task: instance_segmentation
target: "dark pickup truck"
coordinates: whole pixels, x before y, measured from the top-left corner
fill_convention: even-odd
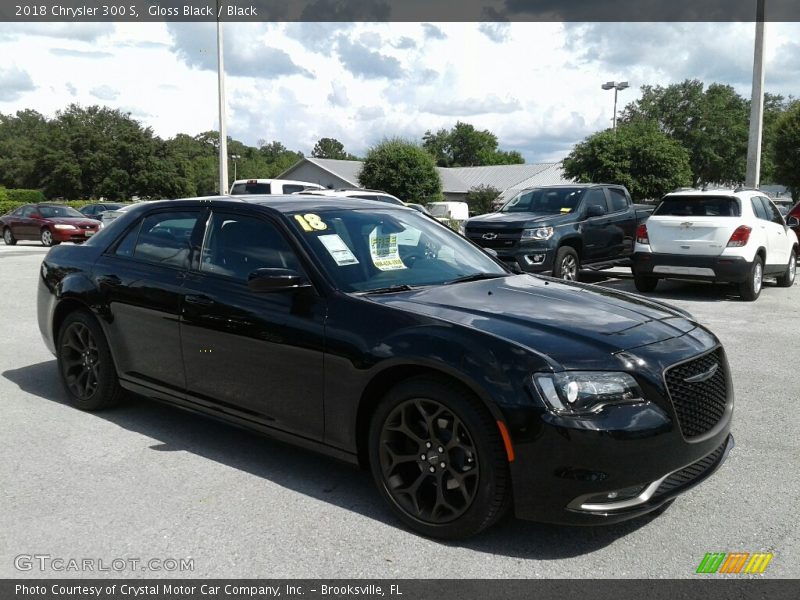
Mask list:
[[[464,224],[464,233],[474,243],[495,251],[501,260],[519,266],[523,271],[552,273],[554,277],[575,281],[582,266],[597,269],[628,264],[634,248],[634,240],[638,226],[648,218],[654,207],[633,204],[629,193],[624,186],[605,184],[570,184],[538,187],[524,190],[504,205],[498,212],[471,218]]]

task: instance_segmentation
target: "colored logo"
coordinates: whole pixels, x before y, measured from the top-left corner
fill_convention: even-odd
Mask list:
[[[773,557],[773,553],[752,553],[741,552],[737,553],[706,553],[703,559],[697,569],[695,573],[708,574],[712,574],[716,573],[725,574],[760,574],[764,572]]]

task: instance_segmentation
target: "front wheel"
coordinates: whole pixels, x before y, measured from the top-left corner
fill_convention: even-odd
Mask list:
[[[394,511],[407,526],[423,535],[446,539],[466,538],[482,531],[501,518],[510,505],[510,477],[507,459],[497,424],[489,413],[471,393],[457,385],[435,377],[418,377],[402,382],[387,394],[378,405],[372,419],[369,434],[369,454],[371,471],[380,493]]]
[[[57,348],[57,358],[62,382],[72,404],[78,408],[90,411],[110,407],[120,400],[122,392],[109,348],[102,330],[93,316],[87,311],[76,311],[67,316],[59,329]]]
[[[558,249],[555,258],[553,270],[553,277],[568,281],[577,281],[580,267],[580,261],[577,252],[571,247],[565,246]]]
[[[755,301],[760,295],[763,284],[763,262],[760,256],[756,255],[747,278],[743,283],[739,284],[739,292],[743,300],[748,301]]]
[[[9,246],[14,246],[17,242],[16,238],[14,237],[10,227],[5,227],[3,234],[3,239],[5,244]]]
[[[52,233],[48,228],[43,228],[40,235],[40,240],[43,246],[50,247],[54,245],[58,245],[60,242],[54,241]]]
[[[790,253],[789,261],[785,272],[781,276],[777,277],[777,285],[780,287],[791,287],[794,283],[796,275],[796,254],[793,249]]]

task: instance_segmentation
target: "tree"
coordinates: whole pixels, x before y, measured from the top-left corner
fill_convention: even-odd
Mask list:
[[[318,140],[311,154],[312,157],[326,159],[349,160],[358,160],[355,156],[345,152],[343,143],[334,138],[329,138],[325,137]]]
[[[479,131],[472,125],[458,121],[451,130],[441,129],[435,133],[428,131],[423,135],[423,147],[435,158],[437,166],[446,167],[475,166],[505,164],[518,164],[525,163],[521,153],[514,151],[498,151],[498,140],[496,136],[487,130]]]
[[[484,214],[492,211],[494,201],[501,195],[502,191],[491,186],[485,185],[480,185],[469,190],[466,196],[466,200],[472,213],[479,214]]]
[[[794,201],[800,201],[800,101],[795,101],[780,118],[775,127],[775,136],[773,144],[774,177],[775,181],[789,188]]]
[[[749,114],[749,103],[727,85],[711,84],[704,91],[704,84],[698,80],[688,80],[665,87],[642,86],[642,97],[624,108],[621,121],[629,123],[638,120],[651,120],[656,122],[661,132],[680,143],[688,152],[692,176],[691,184],[696,187],[711,183],[729,184],[742,182],[745,177]]]
[[[625,185],[635,200],[658,198],[670,191],[690,183],[692,174],[689,163],[689,154],[680,144],[663,133],[656,122],[639,119],[626,123],[620,123],[615,132],[610,129],[590,136],[576,146],[563,162],[564,171],[567,176],[582,182],[601,182]]]
[[[442,184],[432,156],[415,143],[398,138],[385,140],[369,149],[359,179],[360,185],[366,188],[382,190],[407,202],[424,203],[441,199]]]

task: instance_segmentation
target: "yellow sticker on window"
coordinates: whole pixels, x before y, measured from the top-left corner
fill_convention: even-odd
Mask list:
[[[295,215],[294,217],[305,232],[323,231],[327,229],[327,226],[318,215],[311,213],[303,215]]]
[[[571,208],[565,207],[566,208],[561,208],[560,211],[562,213],[569,213],[571,210]]]

